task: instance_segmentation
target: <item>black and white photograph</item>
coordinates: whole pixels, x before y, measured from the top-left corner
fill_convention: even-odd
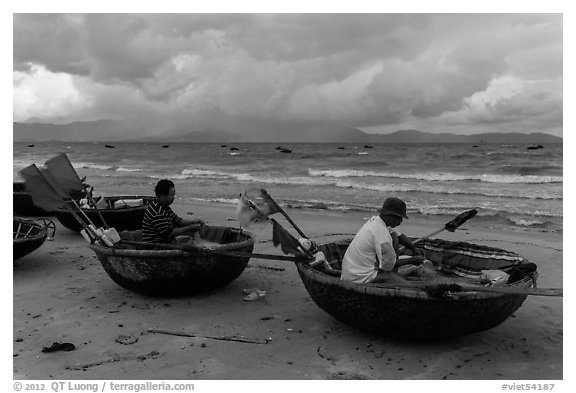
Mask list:
[[[58,391],[157,390],[201,391],[203,381],[277,382],[267,388],[281,388],[279,381],[325,381],[329,388],[350,390],[341,380],[373,380],[382,385],[358,385],[368,389],[402,388],[392,383],[427,381],[433,389],[479,391],[516,390],[559,391],[570,376],[564,373],[563,254],[563,112],[564,12],[531,12],[518,6],[514,12],[436,12],[336,11],[326,5],[318,12],[276,12],[266,7],[200,12],[167,8],[163,11],[141,12],[139,8],[79,13],[43,8],[12,14],[12,157],[13,201],[12,334],[12,376],[14,389]]]

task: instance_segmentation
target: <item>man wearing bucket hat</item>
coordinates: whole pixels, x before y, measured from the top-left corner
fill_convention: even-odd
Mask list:
[[[403,219],[408,218],[406,214],[406,204],[401,199],[394,197],[389,197],[384,202],[377,216],[370,218],[360,229],[350,244],[343,258],[341,279],[358,283],[385,282],[406,282],[392,270],[400,266],[410,264],[420,265],[424,259],[418,252],[408,238],[395,229],[401,224]],[[398,242],[413,252],[413,256],[402,259],[397,259],[398,249],[393,245]]]

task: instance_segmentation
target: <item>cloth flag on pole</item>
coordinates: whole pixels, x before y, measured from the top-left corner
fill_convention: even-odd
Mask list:
[[[84,191],[84,186],[77,173],[73,167],[65,153],[61,153],[45,162],[46,166],[65,192],[70,193],[80,193]]]
[[[261,195],[261,197],[264,203],[262,207],[260,209],[268,216],[277,213],[281,211],[281,209],[278,205],[270,196],[265,189],[260,189]]]
[[[276,248],[279,244],[283,253],[288,254],[302,254],[301,246],[297,239],[295,238],[275,220],[271,219],[273,226],[273,243]]]
[[[242,227],[249,227],[251,224],[264,222],[268,220],[268,216],[277,212],[273,207],[264,200],[264,202],[255,202],[247,197],[246,193],[239,195],[236,213],[236,218]]]
[[[59,208],[65,204],[65,195],[56,186],[56,190],[46,179],[35,164],[33,164],[19,171],[20,175],[24,178],[27,192],[30,194],[35,205],[49,212]]]

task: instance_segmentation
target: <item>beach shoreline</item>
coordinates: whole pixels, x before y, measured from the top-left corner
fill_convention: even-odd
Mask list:
[[[81,236],[65,228],[56,220],[56,236],[33,253],[16,262],[13,271],[13,379],[226,380],[324,380],[328,379],[435,380],[563,380],[563,298],[529,296],[519,310],[501,325],[487,331],[441,342],[427,343],[395,340],[367,334],[340,323],[318,307],[309,297],[292,262],[252,259],[243,274],[228,286],[208,293],[177,298],[156,298],[140,295],[121,288],[109,278]],[[538,265],[540,288],[562,287],[563,277],[562,257],[563,241],[561,233],[499,230],[475,227],[473,219],[454,233],[442,232],[434,237],[483,244],[516,252]],[[297,209],[286,210],[307,236],[320,243],[352,236],[371,214]],[[217,204],[184,202],[178,199],[173,207],[180,216],[202,218],[212,225],[239,226],[234,219],[236,206]],[[200,335],[240,335],[255,339],[272,339],[265,345],[146,333],[147,329],[162,329]],[[418,216],[404,221],[400,229],[409,236],[425,236],[446,224],[435,217]],[[254,252],[281,254],[272,244],[270,225],[264,224],[252,230],[257,237]],[[54,342],[71,342],[77,348],[69,352],[41,353],[42,348]],[[244,301],[244,289],[256,288],[266,291],[266,296],[256,301]],[[122,335],[136,341],[129,344],[118,343]],[[278,220],[295,234],[291,227],[278,215]]]

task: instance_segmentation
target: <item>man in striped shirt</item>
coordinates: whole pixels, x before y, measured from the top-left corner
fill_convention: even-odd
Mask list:
[[[203,221],[198,219],[192,220],[186,220],[176,215],[169,206],[174,202],[175,192],[175,186],[173,182],[164,178],[157,183],[155,189],[156,199],[149,204],[143,218],[142,227],[142,239],[144,242],[159,243],[171,243],[175,237],[198,231],[204,223]]]

